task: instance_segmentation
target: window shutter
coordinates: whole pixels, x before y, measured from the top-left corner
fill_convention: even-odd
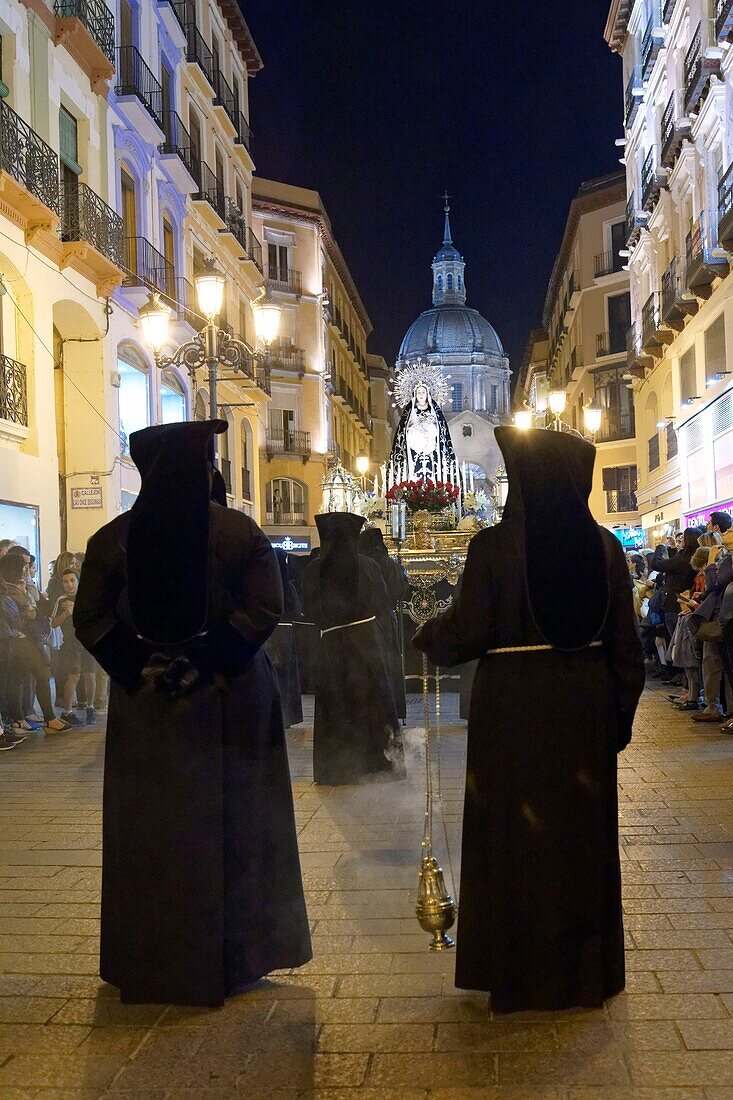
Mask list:
[[[603,486],[603,491],[615,491],[618,487],[617,468],[603,468],[602,474]]]

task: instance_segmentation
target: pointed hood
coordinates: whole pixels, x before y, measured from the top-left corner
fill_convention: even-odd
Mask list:
[[[177,645],[202,632],[207,624],[208,582],[209,505],[217,486],[212,478],[213,436],[227,430],[226,421],[215,420],[158,425],[133,433],[130,438],[130,454],[142,478],[141,492],[131,510],[127,542],[128,586],[129,605],[135,628],[142,637],[160,646]]]
[[[315,519],[320,541],[319,571],[322,609],[326,626],[341,625],[353,620],[358,606],[359,588],[359,554],[358,543],[359,533],[365,521],[364,517],[344,512],[333,512],[316,515]]]
[[[498,427],[494,434],[504,457],[509,483],[509,490],[503,520],[520,525],[523,533],[523,562],[517,563],[524,573],[531,612],[541,635],[555,648],[571,651],[585,647],[599,635],[607,616],[609,601],[606,553],[601,532],[588,507],[595,459],[595,448],[583,439],[566,433],[537,429],[522,431],[516,428]]]

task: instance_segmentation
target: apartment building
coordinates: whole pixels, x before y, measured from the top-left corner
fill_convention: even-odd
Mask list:
[[[279,339],[268,351],[272,395],[261,430],[260,491],[264,503],[263,526],[276,545],[286,543],[293,549],[306,550],[317,541],[313,516],[321,510],[323,484],[330,460],[337,459],[354,474],[356,458],[362,453],[384,462],[384,458],[372,453],[369,378],[366,341],[372,326],[332,230],[330,220],[318,192],[257,177],[253,181],[253,225],[262,242],[267,286],[282,309]]]
[[[587,435],[584,410],[589,405],[601,409],[600,427],[593,437],[598,449],[590,506],[596,520],[611,529],[633,531],[638,525],[635,419],[633,400],[626,378],[626,343],[630,320],[629,278],[624,258],[626,193],[624,173],[616,173],[583,183],[571,203],[561,246],[554,264],[544,304],[543,321],[544,331],[532,340],[524,380],[527,401],[545,422],[548,390],[565,393],[564,421],[572,428]],[[546,372],[541,369],[546,354]],[[544,350],[545,333],[549,345]]]
[[[705,518],[712,508],[733,509],[733,401],[730,370],[733,309],[729,246],[733,248],[733,114],[731,110],[733,0],[613,0],[605,31],[606,42],[621,57],[623,72],[625,139],[624,154],[627,184],[626,247],[630,277],[632,323],[628,345],[628,374],[633,378],[638,434],[638,496],[642,524],[650,540],[674,529]]]

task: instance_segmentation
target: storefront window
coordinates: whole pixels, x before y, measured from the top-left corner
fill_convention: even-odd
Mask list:
[[[181,422],[186,420],[186,398],[184,388],[174,371],[165,370],[163,374],[161,385],[161,419],[163,424]]]
[[[714,441],[715,493],[715,500],[729,499],[733,498],[733,432],[729,432]]]
[[[37,507],[9,502],[0,501],[0,540],[10,539],[15,543],[24,547],[40,562],[39,525],[39,512]],[[44,586],[46,578],[42,578]],[[41,572],[39,566],[39,577]]]
[[[148,370],[142,362],[133,362],[132,358],[127,359],[119,358],[118,363],[118,371],[120,376],[119,399],[119,418],[122,454],[129,454],[129,436],[134,432],[150,425],[150,394]]]
[[[688,479],[689,505],[691,509],[702,507],[707,501],[706,484],[706,470],[704,452],[701,448],[688,456]]]

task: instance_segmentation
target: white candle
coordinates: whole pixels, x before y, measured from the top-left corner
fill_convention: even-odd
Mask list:
[[[472,494],[474,491],[474,475],[473,468],[470,468],[469,472],[470,480],[470,490]]]

